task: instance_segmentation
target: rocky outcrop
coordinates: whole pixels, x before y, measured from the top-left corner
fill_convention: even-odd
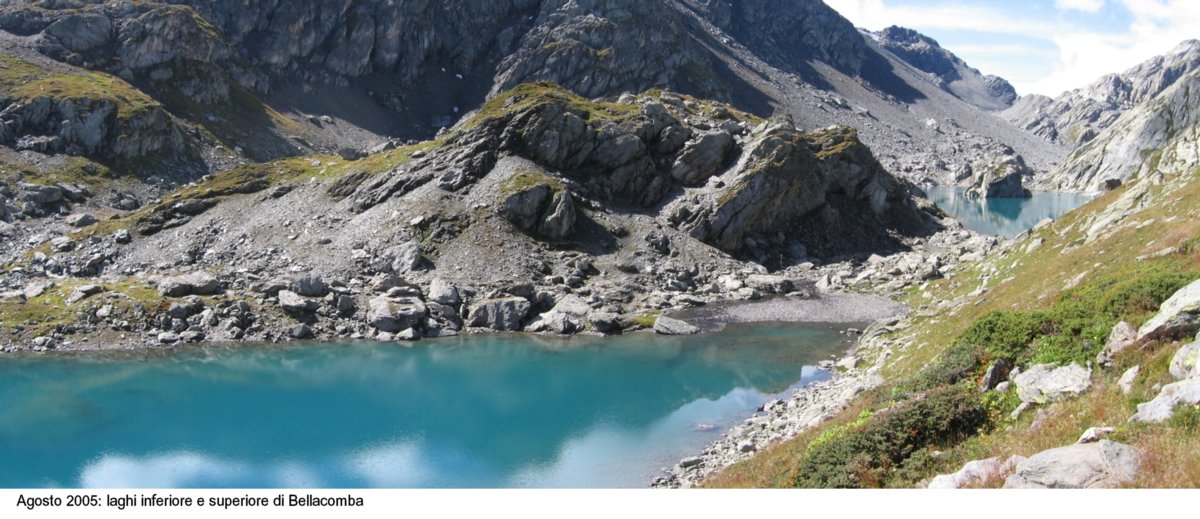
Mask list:
[[[966,196],[979,199],[994,198],[1030,198],[1031,192],[1023,186],[1024,179],[1033,177],[1033,171],[1029,169],[1019,155],[1007,155],[991,163],[975,163],[976,172],[972,176],[971,184],[966,191]]]
[[[731,252],[749,252],[753,255],[772,256],[762,251],[788,243],[802,242],[809,251],[821,254],[835,253],[841,247],[888,249],[890,240],[884,234],[889,230],[904,234],[919,234],[932,229],[931,221],[911,200],[907,186],[884,171],[850,128],[833,128],[812,132],[796,130],[788,117],[765,121],[751,133],[740,159],[729,171],[721,175],[712,189],[680,200],[669,208],[671,221],[699,239]]]
[[[1200,404],[1200,336],[1196,340],[1179,348],[1173,356],[1169,366],[1169,372],[1178,382],[1163,386],[1156,397],[1150,401],[1138,404],[1136,413],[1130,417],[1130,422],[1161,422],[1171,418],[1180,405],[1191,405]]]
[[[531,232],[550,239],[564,239],[574,231],[576,215],[575,207],[571,196],[561,181],[542,173],[530,171],[522,171],[505,182],[501,187],[498,203],[499,211],[507,220],[520,229]]]
[[[917,69],[932,75],[942,89],[971,104],[984,110],[997,111],[1010,107],[1018,98],[1015,88],[1004,79],[994,76],[984,75],[947,50],[941,47],[936,40],[910,29],[892,26],[870,35],[883,47]]]
[[[1124,184],[1135,178],[1143,178],[1162,174],[1173,175],[1191,173],[1200,157],[1200,84],[1200,69],[1177,80],[1151,100],[1125,112],[1091,141],[1078,148],[1057,168],[1041,181],[1053,189],[1103,192],[1110,183]]]
[[[1107,440],[1101,440],[1094,443],[1079,444],[1047,450],[1034,455],[1017,464],[1015,472],[1006,479],[1004,488],[1066,488],[1070,489],[1093,488],[1116,488],[1133,481],[1136,476],[1142,454],[1137,448]]]

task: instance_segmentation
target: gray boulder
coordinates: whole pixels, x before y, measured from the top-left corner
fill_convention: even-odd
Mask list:
[[[611,334],[620,333],[623,327],[619,316],[613,313],[604,311],[593,312],[588,318],[588,321],[591,325],[594,331],[604,334]]]
[[[1080,394],[1087,390],[1090,385],[1091,372],[1087,369],[1074,364],[1058,367],[1047,364],[1041,364],[1032,367],[1014,376],[1012,381],[1016,386],[1017,392],[1022,402],[1037,404],[1045,403]]]
[[[160,279],[159,284],[159,294],[168,297],[180,297],[188,295],[211,295],[218,290],[219,284],[216,278],[210,274],[203,272],[195,272],[187,274]]]
[[[396,333],[409,328],[417,328],[423,326],[428,314],[428,308],[423,302],[416,298],[410,297],[403,297],[393,298],[383,295],[370,299],[368,303],[368,322],[375,328],[383,332]]]
[[[98,285],[92,284],[78,285],[64,301],[68,304],[72,304],[91,296],[103,292],[103,288]]]
[[[540,316],[526,328],[526,331],[535,332],[548,332],[563,335],[575,333],[581,329],[578,323],[569,316],[564,313],[556,311],[549,311]]]
[[[1170,374],[1178,380],[1200,377],[1200,336],[1196,340],[1180,348],[1173,357],[1169,369]]]
[[[1117,384],[1123,395],[1127,395],[1131,393],[1133,389],[1133,385],[1137,377],[1140,373],[1140,364],[1139,366],[1135,366],[1125,371],[1119,379]]]
[[[328,292],[328,287],[319,274],[306,274],[295,278],[291,285],[291,289],[298,294],[307,297],[324,297]]]
[[[289,327],[287,330],[287,335],[293,339],[309,339],[314,336],[313,332],[308,325],[300,323]]]
[[[1200,378],[1191,378],[1164,386],[1153,400],[1138,405],[1136,413],[1130,417],[1129,422],[1160,422],[1169,419],[1173,414],[1176,407],[1181,404],[1200,404]]]
[[[281,309],[287,312],[297,314],[305,313],[314,311],[319,308],[319,304],[316,300],[309,299],[295,292],[288,290],[280,290],[277,296],[278,303]]]
[[[516,331],[521,329],[521,322],[528,315],[531,305],[529,301],[520,297],[503,297],[483,300],[471,305],[467,321],[467,326],[481,328],[487,328],[502,331]]]
[[[559,298],[552,311],[562,313],[571,317],[584,319],[593,312],[590,305],[574,294],[569,294]]]
[[[781,294],[791,292],[794,288],[793,282],[789,279],[781,276],[758,274],[753,274],[745,277],[745,286],[758,290],[763,293],[772,293]]]
[[[700,332],[699,328],[684,321],[660,315],[655,322],[653,328],[656,333],[664,335],[692,335]]]
[[[1116,355],[1135,343],[1137,338],[1137,330],[1132,327],[1128,322],[1122,321],[1113,327],[1106,341],[1105,347],[1097,356],[1097,365],[1107,367],[1111,365],[1113,359]]]
[[[1138,341],[1145,340],[1172,339],[1195,334],[1200,328],[1200,279],[1179,290],[1162,303],[1158,313],[1138,329],[1137,337]]]
[[[414,242],[410,241],[389,249],[392,270],[397,273],[402,273],[422,271],[427,270],[432,267],[431,263],[423,254],[418,244]]]
[[[95,217],[90,214],[84,213],[78,213],[70,216],[66,218],[66,223],[72,227],[81,228],[96,224],[98,221]]]
[[[445,305],[458,305],[461,301],[460,296],[456,287],[441,278],[434,278],[431,282],[428,293],[427,300]]]
[[[1137,448],[1107,440],[1101,440],[1095,443],[1077,444],[1043,451],[1019,463],[1014,473],[1006,479],[1004,488],[1065,488],[1070,489],[1093,488],[1115,488],[1132,481],[1136,475],[1142,454]]]

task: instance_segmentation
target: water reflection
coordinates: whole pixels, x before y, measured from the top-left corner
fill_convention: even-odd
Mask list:
[[[982,199],[973,199],[966,196],[964,188],[938,186],[925,188],[928,198],[948,213],[963,223],[966,228],[988,234],[1013,237],[1031,228],[1046,218],[1057,218],[1089,201],[1091,197],[1086,195],[1059,193],[1046,193],[1034,192],[1031,198],[1021,198],[1005,199],[998,198]]]
[[[167,357],[0,358],[0,486],[204,487],[313,487],[642,486],[657,469],[697,450],[770,397],[797,382],[821,379],[826,374],[808,367],[846,346],[835,330],[760,324],[697,337],[630,336],[614,338],[537,339],[516,335],[479,336],[424,342],[413,348],[387,344],[325,345],[290,347],[189,349]],[[714,430],[697,431],[700,423],[718,425]]]

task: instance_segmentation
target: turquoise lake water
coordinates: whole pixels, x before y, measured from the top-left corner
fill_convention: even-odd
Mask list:
[[[849,346],[836,329],[783,325],[742,325],[717,333],[682,338],[640,334],[616,337],[556,339],[524,335],[485,335],[422,341],[414,347],[371,343],[202,348],[110,354],[0,358],[0,487],[643,487],[666,466],[697,452],[766,401],[791,388],[828,377],[812,366]]]
[[[938,186],[924,188],[930,200],[961,222],[966,228],[987,234],[1013,237],[1031,228],[1046,218],[1057,218],[1091,200],[1092,196],[1063,193],[1044,193],[1034,192],[1031,198],[997,199],[997,198],[977,200],[966,197],[964,188]]]

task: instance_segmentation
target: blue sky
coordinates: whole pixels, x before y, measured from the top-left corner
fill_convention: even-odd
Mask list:
[[[1066,90],[1087,85],[1106,73],[1122,71],[1153,56],[1167,52],[1186,39],[1200,39],[1200,0],[824,0],[858,26],[877,31],[889,25],[906,26],[927,34],[982,72],[1001,76],[1011,81],[1021,94],[1036,93],[1055,96]]]

